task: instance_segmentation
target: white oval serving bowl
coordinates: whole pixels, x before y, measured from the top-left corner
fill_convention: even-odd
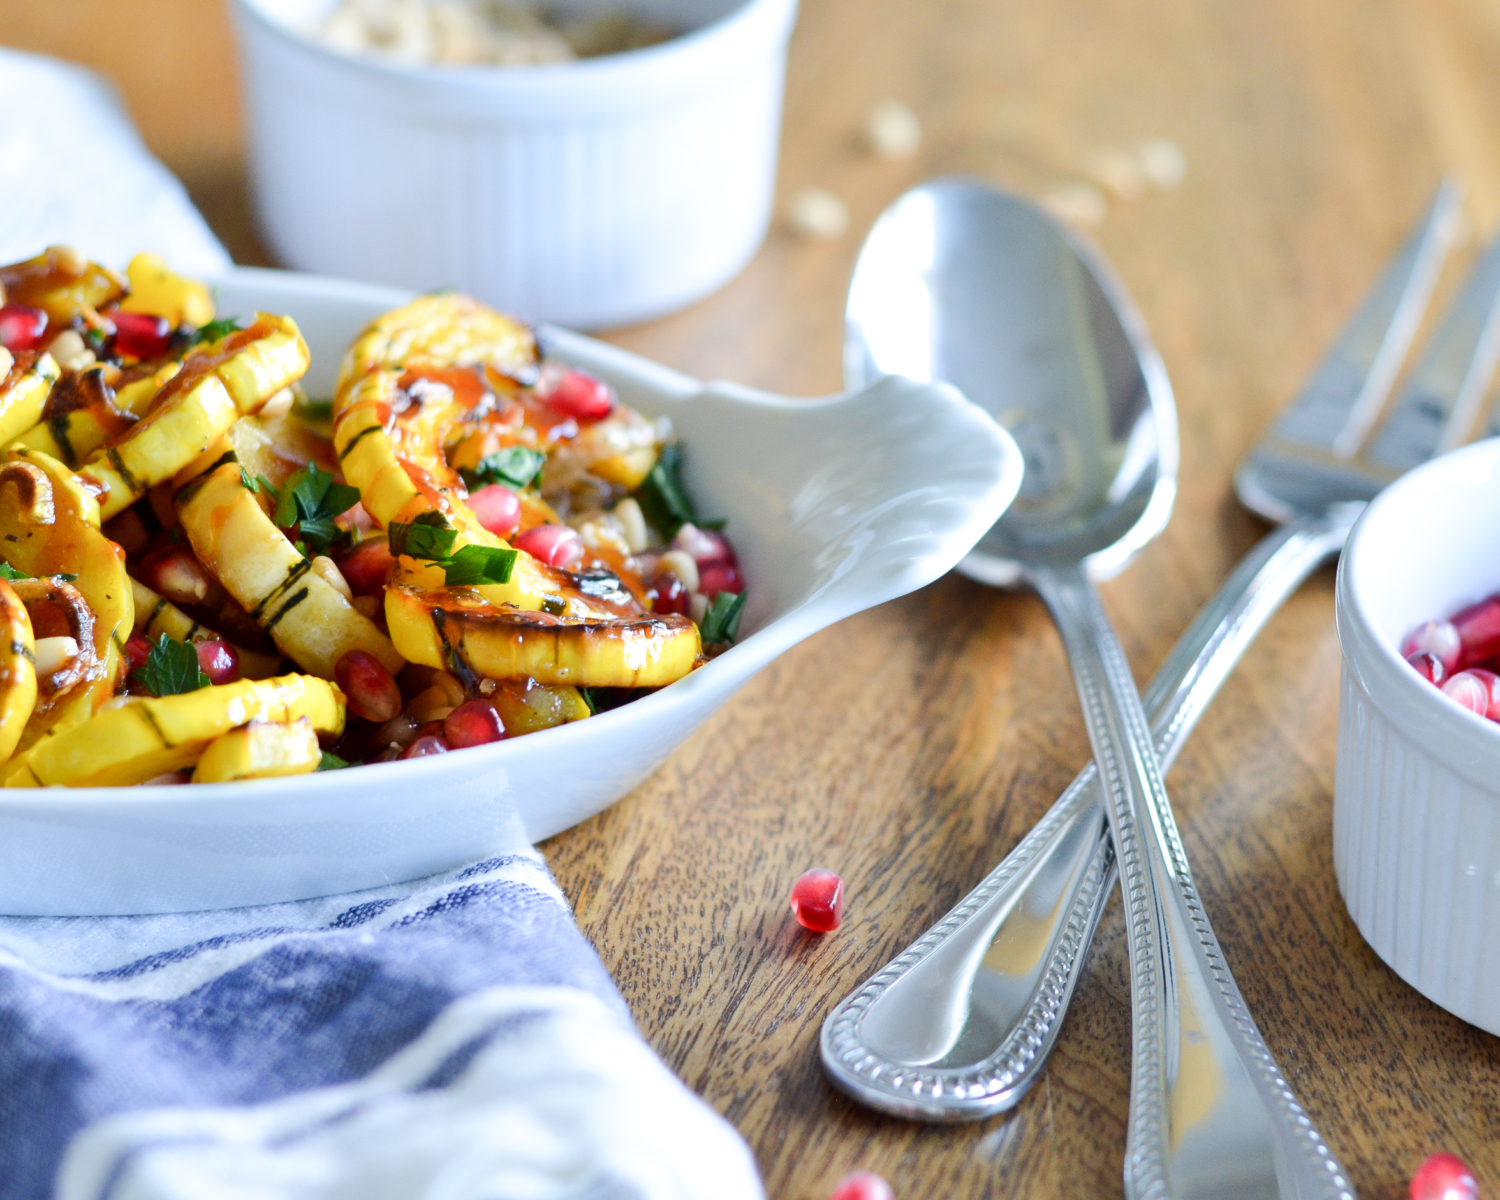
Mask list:
[[[1334,862],[1342,895],[1354,921],[1371,947],[1396,973],[1439,1006],[1492,1033],[1500,1033],[1500,726],[1460,707],[1419,676],[1399,655],[1399,643],[1410,629],[1428,619],[1445,617],[1500,589],[1500,439],[1492,439],[1441,457],[1405,475],[1375,498],[1356,526],[1339,565],[1336,611],[1343,661],[1334,806]]]
[[[253,186],[263,233],[281,263],[300,269],[418,289],[455,286],[507,311],[588,330],[637,322],[675,310],[720,287],[743,268],[764,238],[772,208],[786,51],[797,0],[619,0],[617,7],[690,32],[654,47],[570,63],[521,67],[415,67],[341,53],[298,31],[336,0],[235,0],[249,118]],[[600,7],[596,0],[561,0],[562,11]]]
[[[122,914],[230,907],[359,890],[450,868],[514,845],[517,824],[528,841],[539,841],[602,810],[632,789],[754,674],[795,643],[841,618],[922,587],[953,567],[1008,506],[1019,488],[1022,465],[1018,448],[1000,427],[948,385],[889,378],[859,392],[815,401],[791,400],[724,384],[704,384],[619,349],[562,330],[542,330],[549,353],[610,381],[625,402],[649,415],[670,415],[684,446],[684,478],[702,513],[726,517],[750,592],[739,643],[683,680],[621,708],[566,726],[441,756],[272,780],[200,786],[24,790],[0,790],[0,912],[11,914]],[[242,269],[215,282],[221,313],[247,315],[258,308],[294,316],[312,351],[309,394],[329,396],[343,350],[369,319],[411,298],[388,288],[282,272]]]

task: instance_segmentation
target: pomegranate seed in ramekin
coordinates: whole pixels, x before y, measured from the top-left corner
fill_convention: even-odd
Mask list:
[[[1412,1176],[1409,1190],[1410,1200],[1477,1200],[1479,1193],[1477,1183],[1470,1168],[1457,1156],[1447,1153],[1438,1153],[1427,1158]]]
[[[842,920],[844,901],[843,881],[836,873],[822,868],[814,868],[804,873],[794,884],[790,898],[790,906],[799,923],[812,932],[828,932],[837,928]]]
[[[335,681],[347,697],[349,709],[363,719],[377,723],[385,723],[402,711],[402,697],[395,680],[381,662],[368,652],[356,649],[345,653],[335,665]]]
[[[0,307],[0,346],[14,352],[33,350],[38,348],[42,343],[48,320],[46,312],[38,308],[18,303],[8,303]]]
[[[1500,596],[1491,596],[1455,614],[1452,621],[1462,645],[1462,665],[1467,666],[1484,661],[1500,653]]]
[[[214,686],[235,682],[240,678],[240,663],[238,653],[233,646],[222,640],[215,639],[196,643],[195,647],[201,668]]]
[[[584,555],[584,546],[581,536],[569,526],[548,524],[537,526],[517,536],[513,542],[514,546],[549,566],[567,569],[577,564]]]
[[[1401,652],[1404,657],[1425,649],[1441,660],[1446,671],[1450,673],[1456,670],[1463,651],[1462,643],[1457,629],[1452,622],[1445,620],[1429,620],[1413,629],[1402,642]]]
[[[1405,656],[1406,660],[1424,679],[1440,687],[1449,674],[1442,660],[1430,650],[1415,650]]]
[[[467,503],[483,527],[490,532],[502,537],[509,537],[519,526],[521,518],[521,502],[516,493],[500,484],[491,484],[477,490],[468,497]]]
[[[1448,679],[1442,686],[1441,690],[1457,703],[1482,717],[1488,715],[1490,697],[1488,688],[1484,682],[1470,670],[1462,671]]]
[[[451,748],[458,749],[491,743],[504,737],[504,724],[495,706],[486,699],[470,699],[456,707],[443,721],[443,737]]]
[[[894,1193],[889,1184],[880,1176],[872,1172],[860,1170],[851,1173],[841,1178],[829,1200],[893,1200]]]

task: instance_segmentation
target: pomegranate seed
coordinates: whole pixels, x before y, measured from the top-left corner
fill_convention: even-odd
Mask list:
[[[686,615],[690,607],[690,592],[672,571],[663,571],[654,578],[647,592],[648,597],[652,602],[652,611],[659,613],[673,613]]]
[[[339,659],[335,666],[335,680],[346,696],[350,710],[363,719],[376,723],[385,723],[402,711],[402,697],[395,680],[381,662],[368,652],[356,649],[348,652]]]
[[[159,357],[168,351],[173,332],[173,326],[167,318],[145,313],[119,311],[109,316],[115,327],[114,349],[120,354],[140,359],[147,359]]]
[[[218,685],[234,682],[240,678],[240,666],[238,653],[234,647],[223,641],[215,639],[196,643],[195,647],[202,671],[209,677],[211,684]]]
[[[616,398],[611,388],[602,381],[580,370],[568,369],[544,381],[543,394],[548,404],[561,414],[585,424],[596,422],[610,415],[616,405]]]
[[[841,924],[844,903],[843,882],[837,874],[822,868],[815,868],[806,872],[796,881],[791,892],[790,905],[799,923],[812,932],[827,932],[836,929]]]
[[[740,593],[744,588],[744,583],[736,567],[731,564],[723,562],[713,562],[701,568],[699,590],[711,599],[721,592]]]
[[[1457,631],[1462,647],[1462,661],[1464,665],[1480,662],[1493,656],[1500,651],[1500,596],[1492,596],[1461,611],[1452,618],[1452,623]]]
[[[1484,715],[1493,720],[1500,720],[1500,674],[1480,667],[1470,667],[1464,672],[1477,678],[1485,688],[1487,706]]]
[[[1459,1157],[1446,1153],[1438,1153],[1427,1158],[1413,1175],[1410,1185],[1410,1200],[1477,1200],[1479,1193],[1477,1183],[1470,1168]]]
[[[209,581],[206,571],[190,552],[178,546],[169,545],[149,553],[142,558],[137,569],[144,583],[163,597],[177,605],[191,605],[201,602],[208,594]]]
[[[727,562],[732,564],[736,562],[736,556],[725,538],[715,531],[701,529],[691,524],[685,524],[680,527],[673,540],[674,547],[685,552],[701,566],[713,562]]]
[[[41,344],[48,320],[47,315],[43,310],[19,303],[8,303],[0,307],[0,345],[11,351],[23,351],[37,349]]]
[[[1462,671],[1448,679],[1442,686],[1442,691],[1456,702],[1480,716],[1487,716],[1489,708],[1489,688],[1473,671]]]
[[[561,525],[541,525],[526,531],[513,539],[513,545],[547,565],[565,569],[574,565],[583,557],[584,547],[581,536],[570,527]]]
[[[894,1193],[889,1184],[877,1174],[867,1171],[856,1171],[842,1177],[829,1200],[893,1200]]]
[[[1405,655],[1406,661],[1429,682],[1439,686],[1443,683],[1448,673],[1443,661],[1435,654],[1428,650],[1418,650]]]
[[[487,700],[473,699],[460,704],[443,721],[443,737],[451,748],[458,749],[490,743],[501,739],[505,732],[503,723],[495,706]]]
[[[440,737],[428,735],[419,737],[406,746],[399,756],[400,760],[445,753],[450,749]]]
[[[1406,656],[1418,651],[1429,651],[1441,660],[1446,671],[1451,672],[1457,669],[1459,660],[1463,653],[1463,646],[1457,629],[1452,622],[1444,620],[1426,621],[1408,633],[1401,646],[1401,653]]]
[[[484,528],[499,536],[508,537],[519,527],[521,516],[521,505],[519,497],[514,492],[500,484],[492,484],[481,488],[468,497],[468,505]]]
[[[338,561],[337,565],[353,593],[357,596],[381,596],[395,561],[384,538],[373,538],[361,542]]]
[[[126,641],[125,654],[128,674],[144,666],[148,659],[152,644],[139,635],[134,635]]]

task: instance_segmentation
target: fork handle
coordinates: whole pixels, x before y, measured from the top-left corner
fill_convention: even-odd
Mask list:
[[[1114,854],[1099,795],[1097,770],[1092,761],[1013,851],[943,919],[840,1003],[824,1023],[821,1040],[823,1064],[835,1084],[860,1103],[910,1119],[945,1122],[978,1120],[1013,1107],[1036,1079],[1056,1038],[1116,874]],[[1243,559],[1168,656],[1143,697],[1163,773],[1169,767],[1210,700],[1269,618],[1313,571],[1340,551],[1363,505],[1340,506],[1323,517],[1293,521],[1271,532]],[[1042,912],[1051,925],[1039,940],[1046,949],[1040,964],[1022,983],[1030,988],[1011,1019],[980,1047],[954,1061],[980,963],[988,948],[1004,943],[1013,926],[1035,923]],[[1067,882],[1062,897],[1054,895],[1060,879]]]

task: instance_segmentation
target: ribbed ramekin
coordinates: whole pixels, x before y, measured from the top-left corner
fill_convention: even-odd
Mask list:
[[[736,275],[763,241],[772,209],[786,50],[797,0],[656,0],[649,13],[693,30],[658,46],[579,62],[527,67],[421,68],[340,53],[299,32],[330,0],[236,0],[250,130],[253,185],[261,228],[273,252],[289,267],[419,289],[456,286],[510,312],[580,328],[602,328],[656,317],[706,295]]]
[[[1343,663],[1334,808],[1334,865],[1347,908],[1367,942],[1396,973],[1439,1006],[1492,1033],[1500,1033],[1500,726],[1454,704],[1401,660],[1398,647],[1406,631],[1429,618],[1443,617],[1500,589],[1500,439],[1491,439],[1432,461],[1393,484],[1370,505],[1353,532],[1339,567],[1336,608]]]

